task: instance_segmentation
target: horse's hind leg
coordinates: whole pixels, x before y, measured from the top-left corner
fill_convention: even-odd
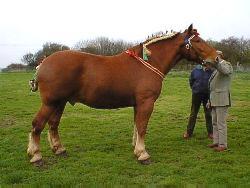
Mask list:
[[[27,151],[28,155],[32,157],[30,161],[31,163],[35,163],[39,161],[41,161],[42,157],[40,150],[40,135],[46,124],[51,114],[54,112],[55,108],[54,106],[51,106],[43,104],[36,116],[33,120],[32,123],[33,128],[32,129],[30,134],[29,135],[29,142]]]
[[[65,102],[61,104],[60,104],[55,111],[50,117],[48,121],[49,127],[48,136],[48,140],[50,144],[50,146],[53,152],[57,155],[66,154],[66,151],[62,144],[61,144],[59,135],[58,131],[58,127],[60,122],[61,117],[63,113],[65,106],[66,103]]]

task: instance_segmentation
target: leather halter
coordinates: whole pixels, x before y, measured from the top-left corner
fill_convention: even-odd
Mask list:
[[[188,49],[189,50],[192,46],[191,41],[194,37],[198,35],[199,34],[194,34],[188,38],[184,38],[186,39],[184,40],[186,49]]]
[[[187,50],[190,50],[191,46],[192,48],[191,40],[195,37],[199,35],[199,33],[196,33],[192,35],[188,38],[187,36],[184,40],[184,44]],[[203,62],[202,64],[206,61],[204,59],[200,57]],[[197,52],[194,47],[194,50],[197,54]]]
[[[160,76],[162,80],[164,79],[165,75],[159,70],[147,62],[142,59],[142,58],[137,55],[132,51],[130,50],[126,50],[125,53],[132,57],[136,59],[140,62],[146,67],[155,73],[159,76]]]

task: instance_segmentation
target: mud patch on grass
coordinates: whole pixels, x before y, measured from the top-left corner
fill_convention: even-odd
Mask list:
[[[7,116],[3,117],[0,121],[0,128],[6,128],[14,126],[16,123],[16,118],[11,116]]]

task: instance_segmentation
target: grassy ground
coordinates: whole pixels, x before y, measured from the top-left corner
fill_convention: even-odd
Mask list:
[[[42,133],[41,148],[45,165],[39,169],[29,164],[29,160],[26,154],[27,136],[31,128],[31,120],[40,106],[39,93],[30,93],[27,82],[32,77],[32,73],[0,73],[0,184],[64,184],[68,185],[83,184],[89,184],[93,185],[104,184],[110,185],[126,184],[130,185],[137,184],[199,185],[210,184],[250,185],[250,121],[249,117],[250,111],[250,74],[245,73],[235,73],[232,85],[233,105],[229,112],[228,125],[228,139],[230,151],[222,153],[216,153],[205,146],[211,142],[207,137],[202,109],[198,118],[194,136],[191,140],[182,140],[182,134],[186,127],[189,115],[191,94],[188,84],[188,73],[177,72],[169,74],[165,80],[162,93],[155,106],[154,112],[149,123],[146,141],[146,145],[153,162],[150,166],[143,166],[137,163],[133,155],[133,149],[131,145],[133,118],[132,108],[113,110],[97,110],[78,104],[73,107],[68,104],[63,115],[60,127],[62,141],[68,152],[68,158],[55,157],[49,149],[47,138],[47,129]]]

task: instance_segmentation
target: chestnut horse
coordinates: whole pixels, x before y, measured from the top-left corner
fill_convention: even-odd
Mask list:
[[[189,28],[182,33],[175,33],[163,35],[153,38],[118,55],[112,56],[102,56],[74,51],[63,51],[55,53],[45,59],[39,68],[37,78],[37,83],[39,87],[42,105],[32,122],[33,127],[29,136],[29,143],[27,153],[32,157],[30,163],[39,163],[42,158],[40,150],[40,135],[47,122],[49,126],[48,138],[53,152],[57,155],[65,154],[66,151],[61,142],[59,137],[58,128],[60,120],[67,102],[74,104],[78,102],[94,108],[109,109],[125,107],[134,107],[134,120],[135,124],[133,137],[134,153],[139,161],[145,164],[149,163],[150,156],[145,149],[144,140],[149,119],[153,110],[154,104],[161,92],[163,78],[178,61],[184,58],[190,60],[198,62],[202,59],[213,63],[217,55],[216,50],[210,46],[203,40],[199,36],[196,30],[190,24]],[[147,61],[141,59],[146,55]]]

